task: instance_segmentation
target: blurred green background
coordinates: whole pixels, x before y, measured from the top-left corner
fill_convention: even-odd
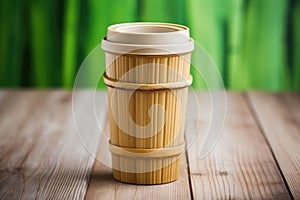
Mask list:
[[[89,52],[98,44],[106,33],[107,26],[116,23],[136,21],[153,21],[177,23],[189,26],[191,31],[191,36],[207,50],[217,65],[227,88],[236,90],[255,89],[278,91],[300,90],[300,0],[294,0],[157,0],[68,0],[64,1],[54,0],[1,0],[0,7],[0,27],[0,87],[36,87],[40,88],[57,87],[71,88],[73,86],[74,78],[80,65]],[[192,68],[194,79],[193,87],[203,88],[199,77]]]

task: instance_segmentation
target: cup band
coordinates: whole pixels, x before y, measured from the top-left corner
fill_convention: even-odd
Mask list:
[[[104,75],[104,83],[108,86],[114,88],[124,89],[131,90],[144,90],[142,91],[149,90],[162,90],[179,89],[183,88],[188,87],[192,84],[192,76],[190,75],[184,80],[175,82],[161,83],[152,83],[150,84],[138,83],[122,82],[115,79],[113,79],[107,76],[106,72]]]
[[[184,152],[185,148],[185,144],[184,142],[181,144],[177,146],[173,147],[162,148],[148,149],[136,148],[122,147],[112,144],[110,140],[109,143],[109,148],[111,153],[114,154],[121,156],[127,157],[140,158],[158,158],[175,156],[180,155]]]

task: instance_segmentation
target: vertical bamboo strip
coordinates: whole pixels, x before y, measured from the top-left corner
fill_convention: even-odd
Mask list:
[[[25,37],[23,37],[25,33],[24,18],[23,20],[24,12],[23,7],[25,6],[23,1],[15,1],[17,0],[7,1],[8,0],[0,2],[0,56],[0,86],[21,86],[22,74],[21,68],[23,63],[23,67],[27,67],[22,60],[22,56],[24,41]]]
[[[77,40],[79,13],[79,7],[80,1],[78,0],[68,0],[66,6],[66,14],[64,18],[64,22],[63,43],[62,57],[63,79],[63,86],[69,88],[73,86],[74,79],[75,75],[75,71],[77,63],[76,64],[77,58]]]
[[[148,123],[146,123],[148,117],[147,112],[148,114],[147,105],[147,99],[145,97],[145,92],[142,92],[141,90],[141,94],[142,98],[141,101],[142,109],[141,107],[142,115],[142,126],[144,126]],[[141,71],[141,75],[140,75],[142,79],[140,80],[144,81],[147,76],[144,64],[145,64],[145,59],[141,59],[141,65],[140,65],[142,70]],[[141,139],[142,143],[142,148],[150,148],[146,146],[146,143],[147,139]],[[146,159],[142,159],[143,163],[142,161],[143,168],[142,169],[146,172],[145,169],[146,163]],[[146,173],[140,173],[142,176],[142,180],[145,181],[147,179],[146,174]],[[143,128],[142,136],[146,135],[145,134],[145,131]],[[147,65],[146,67],[148,67]]]
[[[171,147],[175,146],[174,142],[175,120],[178,116],[175,115],[176,105],[175,107],[176,99],[176,95],[174,95],[175,89],[173,92],[171,89],[170,93],[172,101],[171,102],[172,107],[171,114],[172,112],[171,119],[171,124],[170,139],[169,144],[166,146],[171,146]],[[172,59],[173,61],[173,63],[172,68],[173,66],[172,74],[172,78],[171,82],[174,82],[179,79],[176,78],[178,78],[177,73],[179,72],[178,69],[178,65],[179,65],[178,61],[178,57],[177,56]],[[173,170],[173,157],[170,157],[168,165],[168,173],[167,171],[169,181],[172,179],[173,173],[172,174]]]
[[[157,71],[152,58],[148,58],[146,63],[150,64],[150,66],[147,66],[147,74],[149,78],[148,77],[147,83],[154,83],[154,81],[155,75]],[[151,160],[150,162],[151,167],[150,178],[150,184],[152,184],[156,182],[156,176],[155,174],[156,164],[155,160]],[[150,92],[146,92],[148,102],[147,109],[150,109],[151,106],[154,105],[155,93]],[[156,144],[155,144],[157,136],[156,133],[155,135],[148,139],[149,143],[147,144],[147,148],[156,148]],[[152,126],[150,130],[152,134],[155,130],[155,128],[154,128],[157,121],[158,120],[154,120],[149,123],[152,123]],[[154,116],[157,116],[157,110],[155,107]]]
[[[142,124],[141,125],[142,118],[141,113],[143,108],[142,107],[142,96],[140,92],[137,92],[138,97],[137,95],[138,102],[136,102],[137,110],[136,108],[138,118],[137,119],[137,125],[141,126]],[[138,165],[137,182],[143,182],[143,180],[142,173],[140,173],[142,170],[143,160],[139,159],[138,161]],[[138,147],[136,148],[142,148],[142,140],[139,138],[141,133],[137,133],[138,137],[137,141],[138,141],[136,146]],[[135,66],[139,66],[140,64],[140,59],[137,59],[136,62],[137,62]],[[136,76],[137,80],[140,76],[140,74],[138,74],[138,70],[135,72],[137,73]]]
[[[129,110],[130,116],[126,116],[129,117],[131,117],[134,122],[135,120],[135,95],[134,93],[130,94],[133,96],[129,97],[128,95],[129,102],[129,105],[125,105]],[[130,79],[134,76],[131,74],[133,74],[131,70],[133,65],[133,61],[132,57],[128,57],[128,70],[126,71],[130,71],[129,76],[127,76],[129,80],[126,81],[132,80]],[[131,147],[135,147],[135,137],[133,136],[129,136],[128,138],[130,146]],[[135,132],[133,124],[129,124],[129,127],[130,134],[134,134]],[[127,94],[129,95],[130,93],[128,92]],[[128,122],[129,123],[129,120],[127,120]]]
[[[58,7],[58,0],[50,1],[43,1],[31,0],[29,4],[30,14],[30,23],[31,39],[30,37],[32,67],[34,76],[34,84],[39,87],[55,86],[60,85],[61,77],[58,76],[60,69],[59,67],[61,63],[60,60],[61,60],[60,53],[61,51],[58,43],[54,42],[60,39],[58,34],[53,34],[53,30],[56,30],[58,26],[58,16],[55,12]]]
[[[153,77],[153,83],[157,82],[160,76],[162,76],[164,79],[161,81],[164,82],[164,80],[166,75],[165,72],[165,70],[160,70],[159,59],[160,58],[154,58],[153,61],[155,64],[154,69],[155,67],[155,77]],[[162,147],[163,137],[164,132],[162,127],[162,130],[158,130],[157,123],[156,121],[156,129],[158,132],[155,135],[155,139],[156,143],[154,146],[154,148],[160,148]],[[162,166],[161,159],[157,159],[159,160],[154,160],[156,169],[159,169],[155,171],[155,181],[160,182],[161,182],[161,171]],[[161,105],[165,110],[164,101],[164,94],[163,92],[161,93],[156,92],[154,95],[155,97],[155,102],[157,105]],[[156,114],[158,113],[157,110],[159,108],[156,108]],[[164,63],[162,63],[162,64],[164,68]]]
[[[9,45],[10,29],[11,23],[6,18],[8,15],[10,11],[10,4],[13,4],[9,1],[1,1],[0,4],[0,25],[1,29],[0,36],[0,86],[5,86],[7,83],[6,78],[7,70],[6,68],[10,66],[8,63],[8,57],[9,51],[7,51],[7,49]]]
[[[249,1],[248,11],[246,18],[245,43],[245,49],[243,57],[244,62],[243,65],[246,69],[249,77],[249,82],[247,86],[263,89],[273,90],[277,90],[281,88],[280,81],[284,75],[283,70],[284,56],[283,58],[284,42],[284,30],[286,19],[286,15],[287,1],[278,1],[275,3],[271,0],[260,1],[260,0]],[[254,41],[264,41],[262,42],[252,42]],[[276,23],[272,22],[276,21]]]
[[[156,92],[155,95],[155,100],[156,104],[161,105],[166,111],[165,102],[165,93],[164,91],[162,92]],[[155,147],[158,148],[162,148],[163,146],[163,141],[165,132],[164,131],[164,127],[163,127],[158,134],[157,136],[156,134],[156,142]],[[156,168],[157,166],[156,178],[157,182],[161,182],[163,180],[161,179],[162,173],[162,168],[163,166],[162,159],[157,159]],[[156,128],[157,130],[157,125]],[[166,119],[166,116],[165,117]]]
[[[219,19],[219,13],[215,11],[223,8],[220,6],[219,2],[215,1],[197,0],[198,1],[192,0],[187,0],[187,23],[190,27],[194,27],[191,30],[191,35],[195,41],[201,44],[206,49],[213,59],[218,67],[221,73],[223,72],[222,66],[223,62],[223,48],[222,27],[220,23],[223,21]],[[193,68],[191,68],[191,72],[193,75],[195,80],[198,80],[193,82],[193,86],[196,88],[206,88],[205,83],[199,73]],[[201,58],[197,57],[193,57],[194,63],[201,63]],[[200,19],[206,19],[204,20],[198,20]]]
[[[165,21],[176,23],[184,24],[186,20],[185,17],[184,12],[185,2],[181,0],[166,0],[162,1],[158,0],[144,0],[142,4],[140,20],[143,21],[158,21],[167,22]]]
[[[294,37],[293,39],[295,46],[294,44],[293,59],[293,66],[294,70],[293,75],[294,75],[293,80],[293,89],[297,91],[299,91],[300,87],[300,56],[299,58],[300,52],[300,1],[296,1],[295,4],[293,15],[293,26],[294,34],[293,32]]]
[[[242,63],[242,57],[244,41],[245,25],[244,27],[245,21],[245,0],[231,0],[230,3],[231,6],[229,11],[227,12],[228,30],[228,38],[229,52],[224,56],[227,56],[228,64],[228,76],[227,78],[228,82],[228,86],[235,89],[241,89],[245,88],[246,71]]]
[[[166,92],[166,119],[166,123],[164,127],[165,129],[164,134],[165,132],[164,139],[164,143],[163,145],[164,147],[168,145],[169,141],[169,137],[171,128],[171,118],[172,116],[170,104],[170,92]],[[163,166],[164,166],[162,174],[162,179],[163,181],[168,179],[168,170],[169,164],[168,160],[170,159],[167,159],[163,160]],[[169,82],[171,82],[171,75],[170,71],[172,70],[168,70],[166,80]],[[169,57],[168,59],[168,63],[167,65],[171,67],[172,65],[173,67],[172,58],[173,57]]]
[[[168,19],[169,17],[167,10],[170,10],[168,9],[167,9],[169,5],[172,5],[172,3],[169,4],[167,1],[153,0],[144,0],[142,5],[141,20],[144,21],[150,20],[153,21],[169,21],[172,19]],[[153,17],[154,8],[156,13]]]

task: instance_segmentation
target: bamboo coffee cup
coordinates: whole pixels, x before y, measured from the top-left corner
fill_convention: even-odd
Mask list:
[[[178,179],[181,157],[185,149],[184,132],[187,96],[188,88],[192,82],[192,78],[190,74],[190,59],[194,44],[189,35],[189,29],[182,25],[163,23],[147,23],[137,22],[112,25],[108,27],[107,35],[102,41],[101,47],[105,50],[106,60],[106,73],[103,80],[108,87],[108,93],[110,128],[110,149],[112,156],[113,177],[122,182],[137,184],[159,184],[171,182]]]

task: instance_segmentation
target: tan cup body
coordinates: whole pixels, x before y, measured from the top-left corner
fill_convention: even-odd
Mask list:
[[[113,176],[116,180],[129,183],[138,184],[158,184],[171,182],[178,179],[180,167],[181,157],[184,150],[184,131],[187,99],[188,93],[188,85],[170,88],[159,85],[165,83],[179,83],[190,77],[190,52],[186,52],[178,54],[172,54],[152,55],[151,54],[144,55],[137,53],[122,54],[114,52],[110,52],[106,50],[106,77],[105,82],[108,86],[109,117],[110,119],[110,143],[112,156]],[[164,124],[161,130],[156,134],[150,137],[139,137],[145,133],[138,132],[137,128],[130,123],[130,117],[133,122],[139,126],[144,127],[150,124],[150,130],[156,130],[159,121],[164,120]],[[154,109],[154,116],[152,123],[149,114],[150,107],[157,104],[164,109],[165,113],[164,118],[157,115],[157,110]],[[145,89],[140,89],[133,91],[125,85],[128,84],[151,84]],[[124,74],[133,69],[142,65],[147,65],[137,74],[132,74],[124,78]],[[119,108],[128,108],[129,113],[122,112]],[[122,81],[121,86],[112,82]],[[161,66],[165,66],[168,70],[162,70]],[[129,134],[120,127],[125,127]]]

